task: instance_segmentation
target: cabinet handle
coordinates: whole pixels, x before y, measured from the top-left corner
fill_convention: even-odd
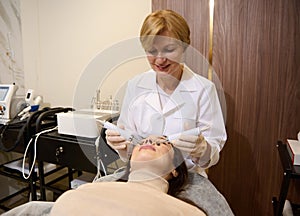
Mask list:
[[[56,149],[56,157],[57,163],[59,161],[59,157],[64,151],[63,147],[61,146],[57,148]]]

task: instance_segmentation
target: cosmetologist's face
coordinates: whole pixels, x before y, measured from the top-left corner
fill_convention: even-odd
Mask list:
[[[148,61],[154,71],[168,75],[172,75],[173,77],[180,78],[182,72],[180,62],[181,64],[183,53],[184,53],[184,49],[180,41],[174,38],[174,37],[169,31],[165,31],[155,38],[152,45],[146,51]]]

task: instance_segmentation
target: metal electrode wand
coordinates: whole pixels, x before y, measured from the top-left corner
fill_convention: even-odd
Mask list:
[[[96,119],[102,126],[103,127],[107,129],[118,131],[120,134],[122,136],[127,140],[131,142],[132,145],[134,146],[140,143],[143,138],[141,136],[135,135],[126,130],[122,129],[115,125],[110,122],[98,119]]]

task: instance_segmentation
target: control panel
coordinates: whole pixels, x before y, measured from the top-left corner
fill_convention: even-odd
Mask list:
[[[12,84],[0,84],[0,122],[1,124],[5,124],[7,122],[12,118],[11,114],[11,110],[12,100],[16,93],[17,89],[18,89],[16,85]]]

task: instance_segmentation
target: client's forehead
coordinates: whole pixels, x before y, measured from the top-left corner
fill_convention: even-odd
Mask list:
[[[160,143],[162,142],[168,144],[173,144],[166,138],[168,137],[156,135],[149,135],[149,136],[145,138],[140,142],[143,143],[149,141],[152,143]]]
[[[150,135],[146,138],[145,137],[145,141],[147,139],[150,139],[154,141],[165,141],[168,139],[166,137],[157,135]]]

